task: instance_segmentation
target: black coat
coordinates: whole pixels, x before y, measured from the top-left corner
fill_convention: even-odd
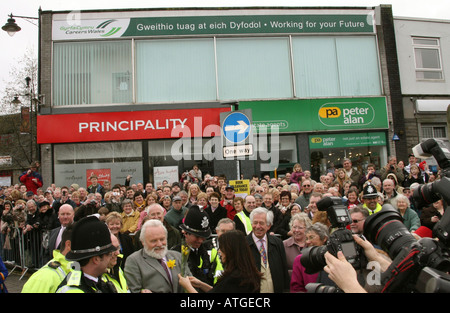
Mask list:
[[[218,223],[222,218],[226,218],[228,213],[228,212],[224,207],[219,204],[219,205],[213,213],[210,205],[206,207],[204,211],[208,214],[209,218],[209,226],[212,232],[216,234],[216,227]]]
[[[208,293],[259,293],[259,291],[254,291],[251,286],[247,285],[241,286],[242,278],[241,272],[239,270],[235,270],[228,275],[221,278]]]
[[[274,292],[277,293],[281,293],[289,291],[289,287],[290,279],[288,274],[286,254],[282,240],[274,236],[267,235],[267,240],[268,260],[272,278],[273,282]],[[261,256],[259,252],[258,247],[254,241],[251,233],[246,236],[247,243],[249,244],[252,254],[254,257],[257,268],[261,271]]]
[[[59,221],[57,216],[52,208],[50,208],[45,212],[38,212],[39,229],[45,231],[50,231],[55,228],[59,226]]]
[[[123,234],[119,232],[118,238],[120,243],[120,253],[123,255],[121,265],[120,265],[123,270],[124,268],[127,257],[136,251],[135,246],[133,242],[133,238],[126,234]],[[134,239],[139,240],[139,237]]]

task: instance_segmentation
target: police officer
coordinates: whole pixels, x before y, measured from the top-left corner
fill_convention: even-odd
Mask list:
[[[212,286],[214,283],[215,268],[217,264],[215,262],[211,263],[207,248],[204,243],[211,235],[211,230],[209,226],[209,216],[204,210],[197,205],[193,205],[189,209],[184,221],[179,227],[182,229],[182,233],[184,237],[183,241],[190,249],[188,263],[189,268],[193,276],[202,281]],[[174,247],[173,250],[180,251],[181,253],[181,244]]]
[[[363,207],[369,210],[369,214],[371,215],[375,213],[378,213],[382,208],[382,207],[378,202],[378,192],[374,185],[370,184],[372,183],[367,183],[363,190],[363,196],[362,194],[363,203]]]
[[[75,261],[75,269],[70,272],[58,288],[57,293],[112,293],[117,291],[111,285],[104,282],[100,277],[106,272],[111,260],[113,253],[117,251],[117,247],[112,244],[110,231],[104,222],[101,222],[96,215],[91,215],[81,219],[74,224],[71,242],[71,250],[66,254],[66,259],[70,261]]]
[[[61,239],[61,250],[53,250],[53,258],[45,265],[32,275],[29,278],[23,287],[22,293],[55,293],[58,287],[71,270],[70,262],[65,257],[71,248],[70,240],[72,232],[72,224],[69,224],[63,232]]]
[[[217,237],[213,237],[205,242],[204,244],[207,248],[210,256],[210,260],[211,264],[215,263],[214,273],[213,278],[214,276],[214,285],[217,281],[221,275],[224,269],[221,258],[219,252],[219,237],[223,234],[227,232],[235,229],[235,222],[228,218],[224,218],[220,220],[217,225],[216,228]]]
[[[116,289],[117,293],[129,293],[128,287],[124,273],[121,267],[121,264],[123,260],[123,256],[120,252],[120,244],[118,239],[115,235],[111,234],[111,240],[113,244],[117,249],[117,251],[113,252],[111,260],[108,266],[107,272],[102,275],[102,278],[104,282],[111,285]]]

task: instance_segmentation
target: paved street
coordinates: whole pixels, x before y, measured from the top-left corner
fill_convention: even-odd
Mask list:
[[[11,274],[12,267],[7,265],[7,267],[10,273],[6,279],[5,283],[9,293],[20,293],[24,284],[25,284],[31,273],[26,273],[21,280],[20,278],[22,274],[20,269],[15,269]]]

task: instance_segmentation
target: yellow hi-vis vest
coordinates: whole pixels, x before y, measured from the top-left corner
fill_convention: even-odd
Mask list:
[[[240,220],[243,224],[245,228],[245,231],[247,235],[252,231],[252,227],[250,219],[243,211],[242,211],[237,214]]]

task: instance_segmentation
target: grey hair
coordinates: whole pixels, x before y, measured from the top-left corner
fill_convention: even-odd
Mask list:
[[[151,204],[152,205],[146,207],[146,210],[149,210],[156,207],[160,209],[163,213],[165,210],[159,203],[155,203]]]
[[[293,225],[296,220],[300,222],[304,223],[305,227],[307,228],[312,225],[312,221],[311,220],[306,213],[302,212],[301,213],[297,213],[292,216],[289,223],[290,229],[292,229]]]
[[[306,233],[313,231],[319,236],[320,240],[323,240],[328,238],[329,236],[329,231],[327,226],[322,223],[318,222],[317,222],[307,227],[307,228],[305,232]]]
[[[255,215],[264,214],[266,214],[266,224],[269,225],[273,225],[274,216],[273,212],[267,209],[262,207],[258,207],[258,208],[253,209],[251,213],[250,214],[250,220],[253,224],[253,219]]]
[[[408,197],[402,194],[398,194],[397,196],[391,199],[391,204],[397,209],[398,209],[397,202],[400,200],[402,200],[406,202],[409,208],[410,206],[410,201]]]
[[[218,229],[220,225],[225,224],[231,224],[233,225],[233,229],[235,229],[235,222],[229,218],[223,218],[219,220],[217,224],[216,229]]]
[[[166,228],[160,220],[153,219],[149,219],[151,220],[148,220],[142,225],[140,234],[139,239],[143,244],[145,240],[145,236],[147,228],[152,227],[163,227],[165,231],[166,235],[166,239],[167,237],[167,230]]]

